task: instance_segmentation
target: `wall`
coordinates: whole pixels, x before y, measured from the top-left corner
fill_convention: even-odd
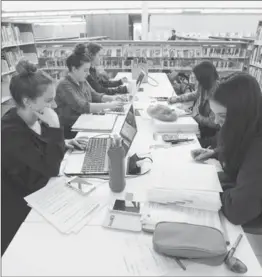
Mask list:
[[[224,14],[220,15],[191,15],[175,14],[171,15],[165,14],[167,15],[151,15],[150,22],[150,34],[149,39],[167,39],[171,35],[170,32],[172,28],[176,29],[177,33],[207,33],[211,33],[242,32],[244,35],[250,33],[255,33],[257,27],[258,21],[262,19],[262,15],[235,15],[231,14],[227,15]]]
[[[81,33],[85,33],[85,27],[86,29],[85,23],[79,23],[81,24],[67,25],[62,25],[64,24],[58,25],[34,25],[34,33],[36,38],[44,38],[63,37],[79,37]]]
[[[129,38],[129,15],[127,14],[112,14],[100,15],[97,14],[93,15],[88,15],[86,18],[86,23],[87,35],[88,37],[99,36],[108,36],[110,39],[115,40],[128,40]]]

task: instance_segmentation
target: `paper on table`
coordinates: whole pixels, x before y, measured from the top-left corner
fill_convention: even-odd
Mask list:
[[[139,235],[121,234],[120,241],[117,242],[121,244],[121,252],[123,261],[128,275],[135,276],[158,276],[163,275],[173,270],[182,270],[177,264],[175,260],[171,258],[161,255],[154,251],[153,246],[152,239],[152,235]]]
[[[144,206],[143,211],[142,222],[147,225],[154,226],[158,222],[163,221],[176,222],[180,222],[194,224],[198,225],[212,227],[220,230],[223,234],[223,230],[218,212],[203,210],[185,207],[178,206],[169,204],[170,205],[166,205],[157,203],[149,202]]]
[[[165,167],[161,166],[158,161],[154,159],[154,167],[158,167],[162,170],[152,170],[152,186],[160,188],[193,190],[197,190],[218,192],[222,192],[222,188],[217,175],[217,171],[215,165],[202,164],[192,163],[174,164],[171,159],[169,164],[165,163]]]
[[[100,205],[96,198],[92,197],[92,193],[86,196],[83,196],[78,193],[65,185],[65,178],[58,178],[56,181],[49,184],[43,188],[36,192],[26,197],[25,198],[29,205],[44,217],[48,221],[53,225],[60,231],[64,233],[70,233],[74,227],[78,224],[84,220],[86,225],[87,215]]]
[[[221,208],[222,205],[219,192],[202,191],[192,190],[174,189],[170,189],[152,188],[148,190],[148,194],[147,196],[149,201],[152,202],[161,203],[165,204],[166,203],[175,204],[179,206],[188,207],[218,212]]]

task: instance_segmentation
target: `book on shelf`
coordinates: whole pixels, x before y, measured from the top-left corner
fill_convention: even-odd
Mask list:
[[[262,84],[262,68],[252,67],[250,67],[249,73],[256,78],[256,79],[260,85],[261,88]]]
[[[260,20],[259,25],[257,29],[256,35],[256,39],[257,41],[261,41],[262,39],[262,20],[261,22]]]

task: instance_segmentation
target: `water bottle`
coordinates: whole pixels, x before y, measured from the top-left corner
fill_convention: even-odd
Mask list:
[[[108,151],[109,163],[109,186],[112,191],[116,193],[118,193],[122,192],[125,188],[126,184],[125,177],[125,153],[124,149],[122,145],[122,139],[120,136],[116,135],[111,139],[111,145]]]

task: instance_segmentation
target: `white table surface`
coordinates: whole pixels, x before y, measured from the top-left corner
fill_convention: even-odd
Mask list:
[[[60,233],[40,216],[35,211],[31,211],[25,221],[21,226],[2,258],[2,276],[104,276],[118,276],[126,274],[123,264],[121,250],[118,250],[118,239],[122,236],[134,236],[134,233],[121,232],[109,230],[101,227],[104,218],[107,211],[107,207],[102,208],[104,209],[95,212],[88,226],[84,227],[77,235],[73,234],[68,236]],[[176,164],[187,163],[193,163],[192,159],[190,155],[190,150],[200,147],[197,139],[195,142],[173,147],[166,149],[150,150],[153,159],[163,161],[163,166],[172,160],[175,169]],[[170,272],[166,272],[165,275],[180,276],[238,276],[227,269],[225,265],[214,267],[188,262],[186,272],[178,267]],[[147,153],[149,150],[149,146],[156,143],[153,136],[152,123],[150,119],[136,116],[138,128],[138,132],[129,154],[138,153]],[[247,276],[262,276],[262,270],[258,261],[244,233],[243,238],[234,256],[240,259],[247,265],[248,269]],[[146,94],[148,99],[143,95],[144,102],[144,106],[150,102],[148,98],[152,90],[154,96],[172,96],[173,89],[164,73],[152,73],[153,77],[158,80],[159,84],[158,89],[147,84],[141,84],[144,88],[144,92],[139,92],[139,99],[141,94]],[[127,185],[125,190],[120,196],[127,192],[132,192],[138,200],[144,200],[146,195],[146,191],[150,186],[150,174],[126,180]],[[226,220],[226,228],[232,245],[239,234],[243,232],[241,226],[234,226]],[[104,197],[110,202],[116,195],[109,190],[108,184],[105,181],[103,191]],[[119,116],[116,126],[116,130],[118,130],[124,117]],[[130,73],[120,73],[117,77],[130,76]],[[162,170],[153,166],[151,170]]]

